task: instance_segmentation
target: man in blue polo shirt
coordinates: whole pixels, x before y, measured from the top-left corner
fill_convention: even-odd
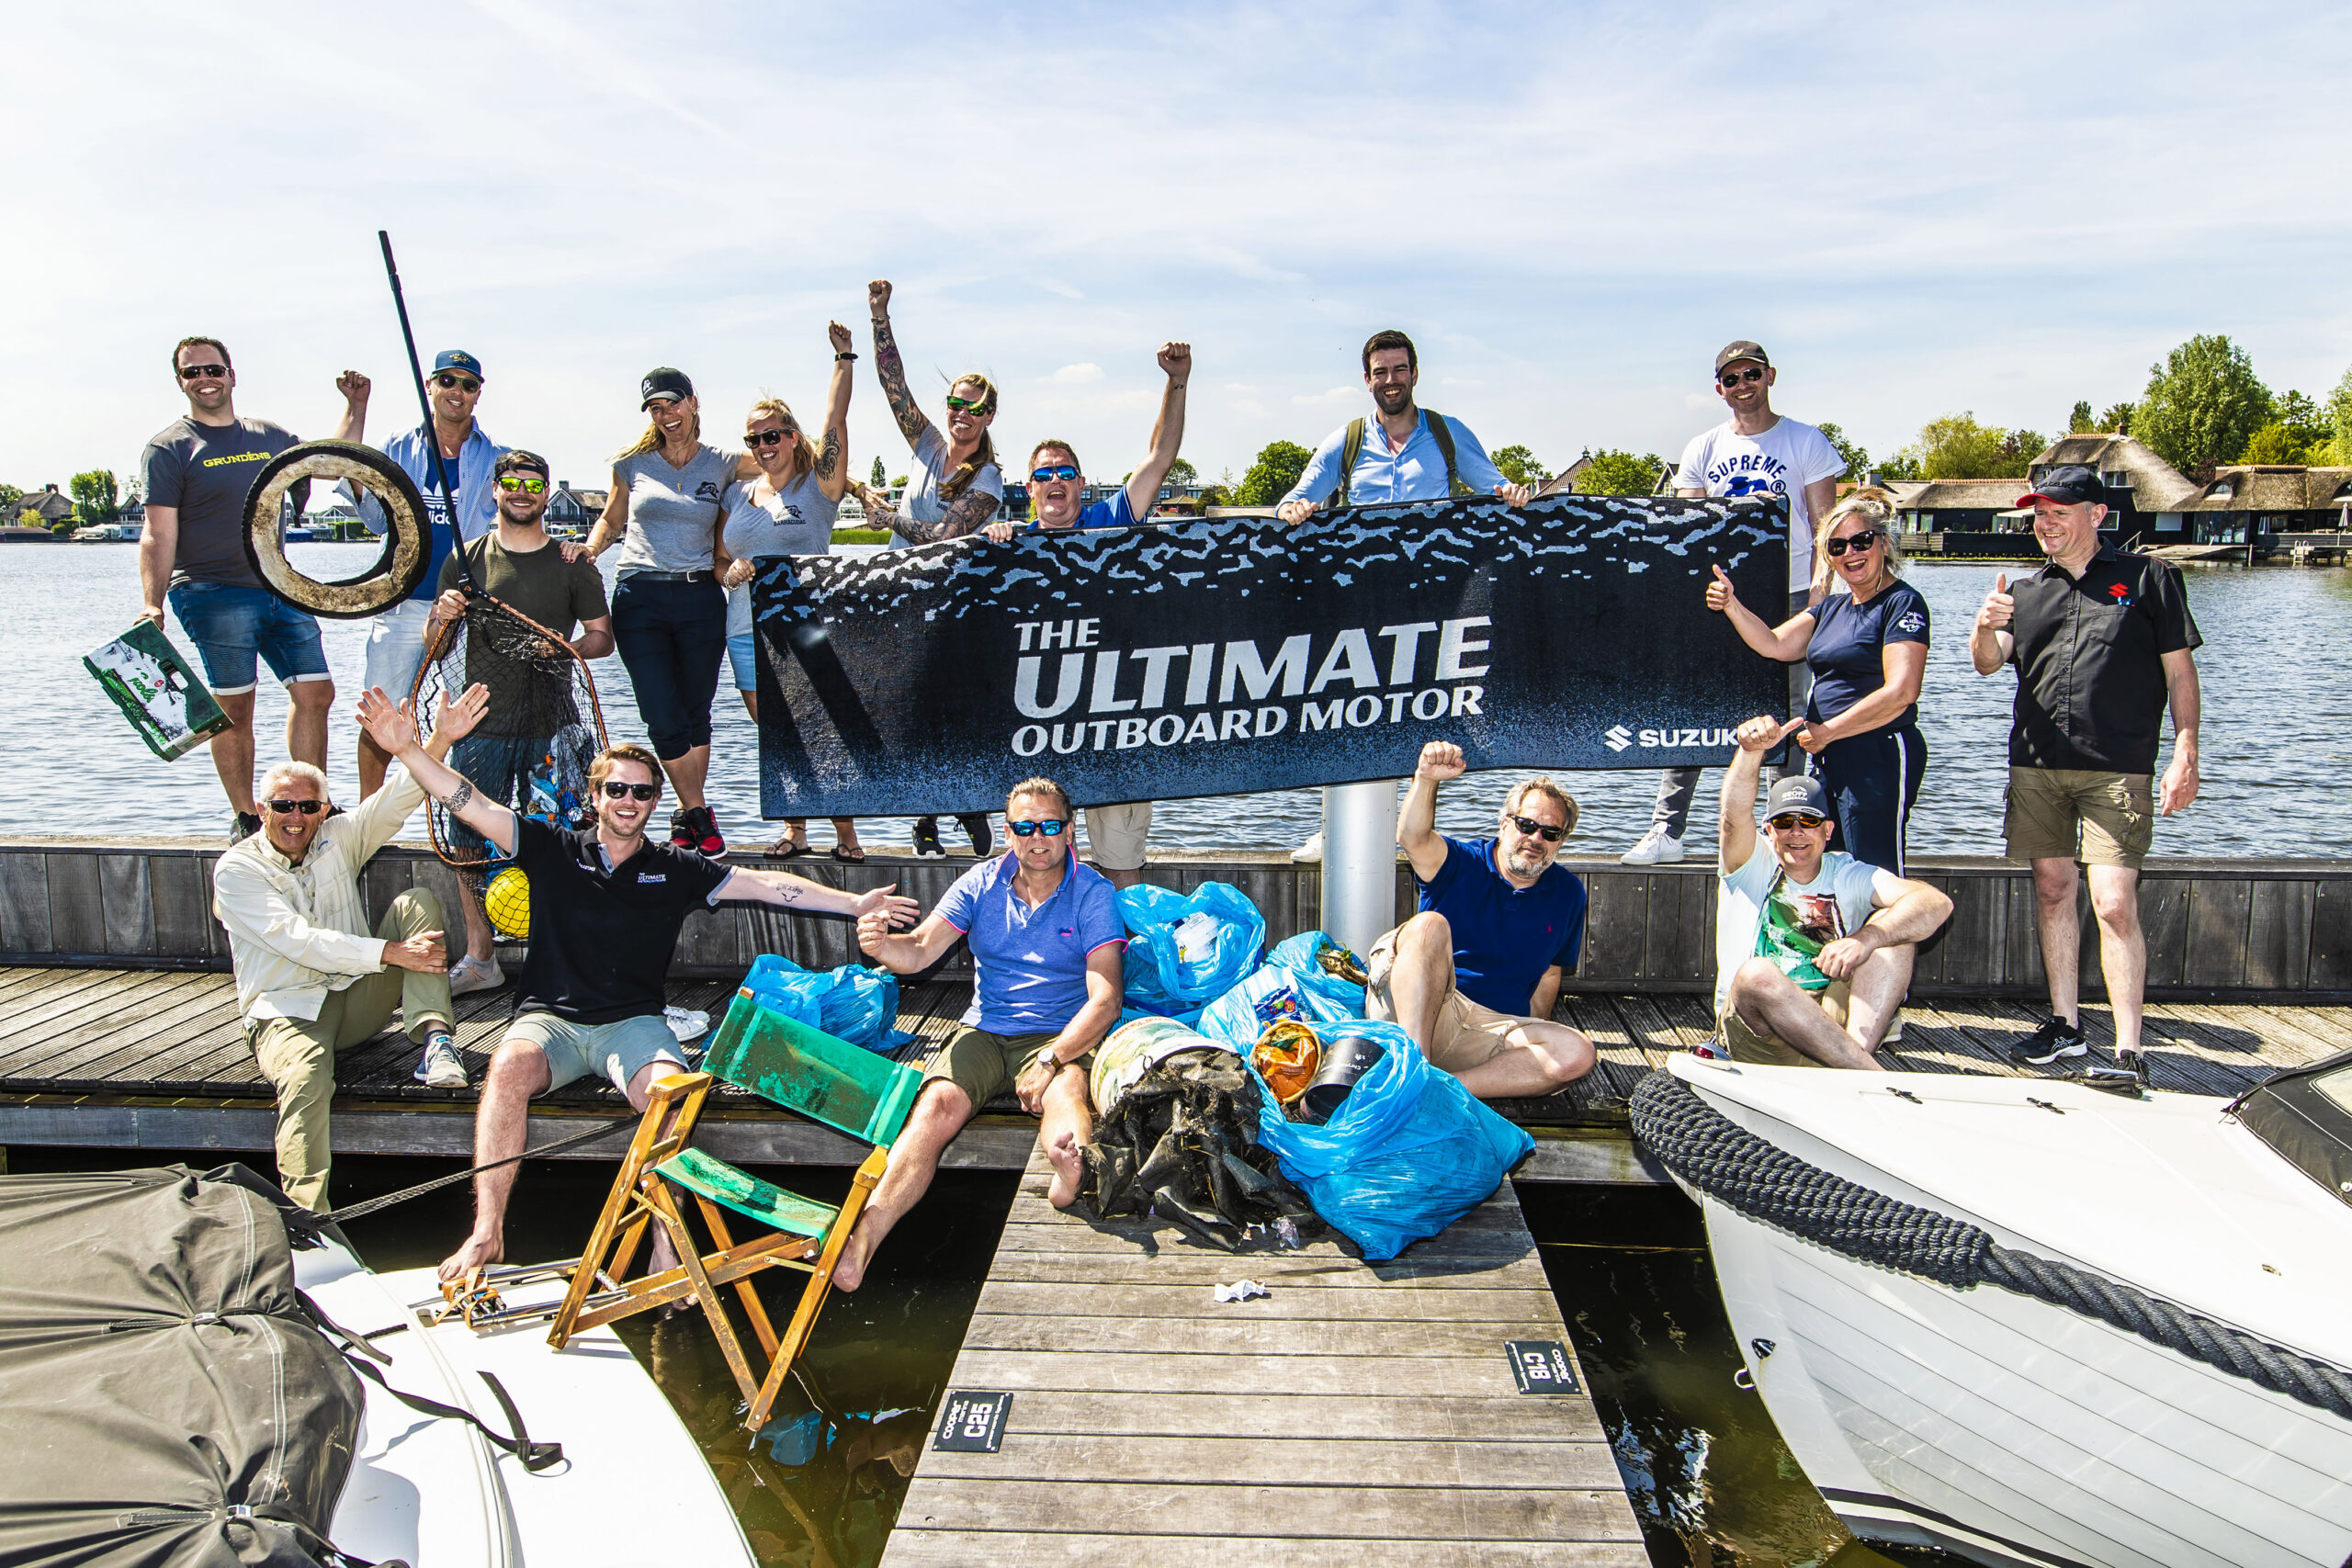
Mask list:
[[[1126,526],[1148,519],[1166,474],[1181,450],[1185,417],[1184,395],[1193,367],[1188,343],[1163,343],[1156,357],[1168,378],[1148,454],[1118,491],[1080,509],[1087,481],[1073,446],[1059,438],[1046,438],[1033,446],[1029,491],[1035,520],[1026,527],[1047,533]],[[1153,802],[1092,803],[1084,809],[1084,825],[1094,865],[1118,888],[1138,885],[1146,860]],[[981,531],[995,544],[1009,543],[1024,525],[1001,521]]]
[[[1451,742],[1431,742],[1424,748],[1399,813],[1397,838],[1414,870],[1419,913],[1377,942],[1368,958],[1367,1011],[1403,1026],[1432,1064],[1453,1073],[1481,1100],[1545,1095],[1588,1072],[1595,1061],[1592,1043],[1578,1031],[1551,1019],[1564,974],[1577,963],[1588,898],[1581,879],[1554,863],[1578,814],[1575,801],[1547,777],[1524,779],[1506,796],[1494,838],[1468,840],[1445,838],[1434,829],[1438,784],[1466,771],[1462,750]]]
[[[1004,811],[1010,852],[977,864],[953,885],[929,917],[907,934],[895,934],[886,911],[858,921],[862,951],[899,974],[919,973],[938,962],[959,939],[967,940],[974,968],[974,999],[956,1030],[933,1057],[924,1085],[891,1148],[888,1168],[842,1250],[832,1279],[837,1289],[854,1290],[883,1237],[926,1190],[944,1147],[980,1108],[1011,1087],[1025,1111],[1041,1117],[1040,1137],[1055,1172],[1048,1198],[1059,1209],[1075,1201],[1091,1125],[1087,1067],[1094,1048],[1121,1015],[1125,931],[1111,884],[1069,853],[1072,812],[1066,791],[1051,780],[1033,777],[1012,787]]]

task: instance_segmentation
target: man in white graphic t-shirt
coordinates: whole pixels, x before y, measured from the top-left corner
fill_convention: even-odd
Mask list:
[[[1845,470],[1845,461],[1818,428],[1773,412],[1770,392],[1778,376],[1763,347],[1750,340],[1728,344],[1715,357],[1715,385],[1732,417],[1697,436],[1686,446],[1674,479],[1677,495],[1691,498],[1779,494],[1788,501],[1790,615],[1796,615],[1815,598],[1814,521],[1835,502],[1837,479]],[[1651,827],[1642,840],[1621,858],[1628,864],[1670,863],[1683,860],[1682,839],[1702,770],[1669,769],[1662,777]],[[1792,712],[1803,712],[1809,691],[1809,671],[1801,661],[1791,667]],[[1778,777],[1778,769],[1768,772],[1768,782]]]

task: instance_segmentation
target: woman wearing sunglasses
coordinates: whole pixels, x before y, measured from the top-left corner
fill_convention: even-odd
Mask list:
[[[727,590],[727,648],[736,686],[750,717],[758,721],[757,679],[758,660],[750,582],[761,566],[784,556],[829,554],[835,515],[848,482],[846,410],[852,395],[853,340],[848,329],[835,321],[828,326],[835,355],[820,443],[811,441],[787,405],[773,397],[755,401],[747,419],[745,445],[759,471],[755,478],[729,487],[721,545],[731,561],[722,581]],[[834,860],[855,863],[865,859],[853,818],[834,818]],[[768,854],[786,859],[809,854],[805,818],[786,818],[786,833],[769,847]]]
[[[1832,592],[1775,628],[1741,604],[1719,565],[1706,593],[1708,606],[1727,615],[1751,649],[1784,662],[1806,661],[1815,680],[1804,727],[1794,733],[1833,805],[1841,848],[1859,862],[1904,875],[1906,821],[1921,788],[1928,751],[1917,725],[1918,697],[1928,656],[1930,619],[1926,599],[1899,577],[1902,563],[1892,498],[1882,490],[1864,487],[1836,504],[1819,525],[1815,537],[1816,581],[1826,580]]]
[[[957,377],[948,389],[944,434],[922,412],[911,392],[888,314],[892,285],[885,279],[869,283],[869,303],[878,378],[899,428],[910,446],[914,460],[899,512],[876,502],[868,507],[876,526],[889,526],[894,547],[971,536],[994,518],[1003,498],[1003,476],[989,433],[998,408],[998,391],[989,378],[975,371]],[[914,853],[922,858],[944,858],[935,815],[918,818],[912,834]],[[977,858],[993,852],[993,829],[987,813],[960,816]]]
[[[611,605],[616,647],[633,686],[639,713],[678,801],[670,823],[672,844],[715,857],[727,847],[705,795],[711,737],[710,712],[726,651],[727,612],[719,579],[729,566],[720,539],[728,485],[757,478],[761,468],[749,454],[707,446],[700,439],[699,405],[690,378],[675,368],[659,367],[641,379],[641,411],[650,417],[645,434],[616,457],[609,500],[586,545],[592,558],[618,545],[622,550]]]

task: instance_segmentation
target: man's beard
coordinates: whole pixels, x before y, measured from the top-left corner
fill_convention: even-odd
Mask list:
[[[1411,388],[1399,389],[1383,389],[1375,392],[1375,402],[1384,413],[1396,413],[1410,403]]]

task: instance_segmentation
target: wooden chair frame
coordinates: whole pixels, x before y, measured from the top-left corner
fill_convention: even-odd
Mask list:
[[[699,1193],[693,1194],[716,1248],[704,1252],[659,1166],[689,1147],[693,1132],[717,1077],[695,1071],[659,1078],[550,1329],[549,1343],[559,1349],[578,1333],[653,1308],[690,1300],[701,1307],[749,1408],[741,1424],[755,1434],[765,1424],[792,1366],[806,1347],[831,1286],[838,1257],[888,1165],[888,1148],[876,1145],[855,1172],[851,1188],[822,1238],[779,1231],[742,1245],[734,1242],[720,1206]],[[809,1275],[791,1320],[780,1337],[755,1292],[754,1276],[771,1268],[789,1268]],[[635,1280],[626,1279],[650,1226],[659,1224],[680,1262],[673,1268]],[[764,1376],[754,1377],[752,1361],[726,1311],[720,1289],[732,1284],[767,1363]]]

